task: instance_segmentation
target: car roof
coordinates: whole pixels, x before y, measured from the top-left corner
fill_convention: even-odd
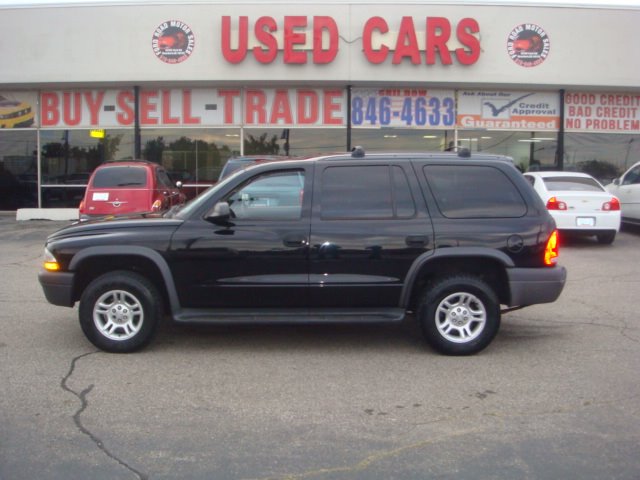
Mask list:
[[[109,161],[101,164],[95,169],[102,168],[121,166],[133,166],[162,167],[162,166],[154,162],[143,160],[129,160],[125,161]]]

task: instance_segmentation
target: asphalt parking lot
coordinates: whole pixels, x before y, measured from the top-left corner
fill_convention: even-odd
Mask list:
[[[559,261],[569,269],[568,285],[557,303],[531,307],[505,315],[496,341],[479,355],[464,358],[442,357],[427,348],[414,324],[358,326],[165,327],[151,347],[137,354],[117,355],[99,352],[82,336],[75,310],[47,304],[37,280],[44,238],[65,223],[46,221],[16,222],[12,216],[0,216],[0,373],[0,479],[245,479],[330,480],[345,479],[640,479],[640,316],[637,309],[640,280],[640,229],[624,229],[611,247],[587,238],[563,244]]]

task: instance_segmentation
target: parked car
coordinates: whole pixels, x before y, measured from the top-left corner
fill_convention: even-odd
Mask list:
[[[632,166],[620,177],[616,179],[610,184],[606,186],[607,191],[616,196],[620,199],[622,222],[624,223],[640,225],[640,161]]]
[[[165,313],[175,321],[218,324],[339,322],[398,322],[412,312],[429,344],[437,351],[452,355],[474,354],[488,346],[497,333],[503,312],[558,299],[566,280],[566,270],[558,263],[559,247],[554,219],[519,171],[501,157],[477,153],[464,159],[453,153],[369,154],[358,148],[351,154],[259,163],[226,178],[190,202],[158,216],[88,222],[71,226],[49,236],[44,249],[45,264],[38,278],[49,303],[71,307],[78,301],[80,326],[88,339],[97,347],[110,352],[132,352],[150,343]]]
[[[600,244],[609,244],[613,243],[621,224],[620,203],[617,197],[608,192],[600,182],[586,173],[557,171],[548,171],[544,172],[528,172],[524,174],[543,201],[555,220],[559,230],[566,233],[590,236],[595,236]]]
[[[87,220],[101,217],[125,215],[144,212],[160,212],[185,202],[185,197],[180,188],[180,184],[173,185],[164,168],[156,163],[144,161],[122,161],[105,163],[97,167],[90,176],[84,196],[79,207],[79,214],[80,220]]]

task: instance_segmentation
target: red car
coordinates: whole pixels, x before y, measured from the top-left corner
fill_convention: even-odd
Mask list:
[[[173,185],[164,168],[156,163],[144,161],[120,161],[105,163],[99,166],[92,173],[87,186],[84,197],[79,207],[79,217],[81,221],[108,216],[120,216],[134,213],[155,212],[160,212],[185,202],[185,196],[180,188],[180,183]]]

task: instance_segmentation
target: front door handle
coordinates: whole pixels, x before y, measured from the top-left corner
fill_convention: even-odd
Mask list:
[[[308,245],[307,237],[303,235],[299,234],[289,234],[284,236],[283,240],[283,244],[288,247],[300,247]]]
[[[406,237],[405,242],[407,246],[415,248],[422,247],[424,247],[428,242],[428,237],[423,235],[411,235]]]

